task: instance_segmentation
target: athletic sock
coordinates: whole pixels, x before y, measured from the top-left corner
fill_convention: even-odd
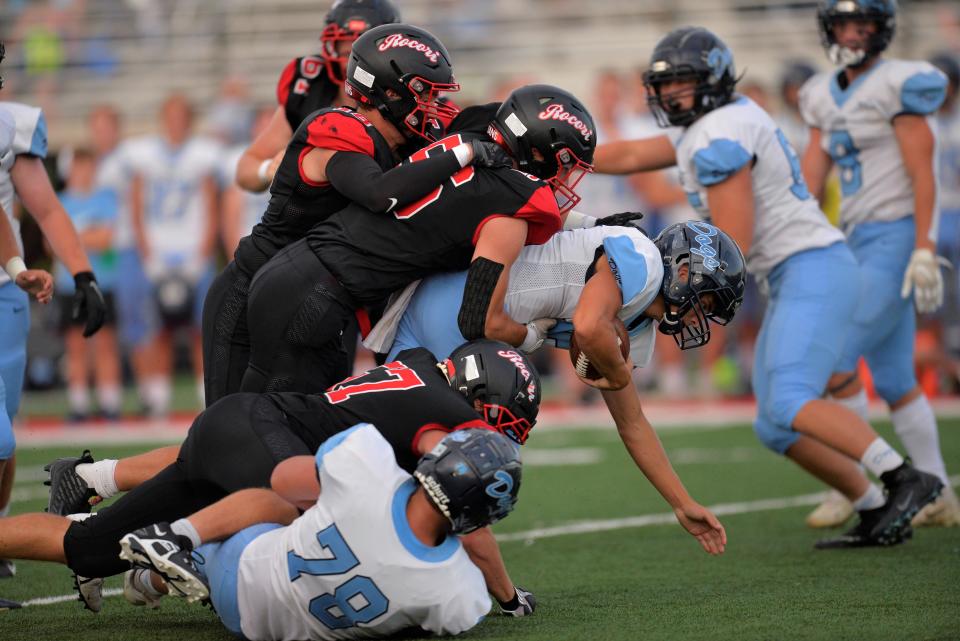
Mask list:
[[[119,414],[121,406],[122,393],[119,385],[110,384],[97,387],[97,395],[99,408],[103,413],[115,416]]]
[[[855,510],[860,511],[874,509],[883,506],[885,502],[885,498],[879,487],[872,483],[870,483],[868,488],[865,493],[853,502],[853,506]]]
[[[68,389],[68,404],[71,412],[78,415],[85,416],[89,413],[90,405],[90,401],[88,389],[84,384],[77,386],[70,386]]]
[[[151,570],[145,569],[135,569],[134,581],[135,585],[145,594],[154,597],[164,596],[164,593],[156,589],[153,585],[150,577],[151,573]]]
[[[868,401],[866,391],[862,388],[858,393],[851,396],[842,398],[834,396],[830,399],[850,409],[866,422],[868,419]]]
[[[2,508],[0,508],[0,518],[2,518],[8,516],[10,509],[10,505],[8,502],[8,505],[7,505]]]
[[[903,457],[895,450],[881,437],[877,437],[867,448],[861,458],[861,463],[873,474],[878,478],[885,472],[898,468],[904,461]]]
[[[943,458],[941,453],[936,418],[926,396],[922,395],[906,405],[891,412],[891,417],[896,433],[915,466],[919,469],[936,475],[945,485],[949,484]]]
[[[202,544],[201,538],[191,522],[187,518],[183,518],[171,523],[171,529],[174,533],[185,537],[190,540],[193,549],[195,549]]]
[[[87,486],[95,490],[99,496],[106,499],[116,495],[119,491],[115,478],[115,472],[118,461],[114,459],[104,459],[90,464],[80,464],[75,467],[75,471],[87,484]]]

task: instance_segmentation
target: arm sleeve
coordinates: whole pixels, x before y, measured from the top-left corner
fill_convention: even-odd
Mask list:
[[[711,140],[707,146],[701,148],[693,154],[693,160],[699,183],[707,187],[720,183],[726,180],[751,161],[752,155],[737,141],[729,139],[719,138]]]
[[[900,109],[897,115],[906,114],[928,115],[937,111],[945,99],[947,86],[946,76],[936,68],[928,71],[919,71],[911,75],[903,82],[900,92]]]
[[[8,105],[14,118],[16,126],[12,148],[14,155],[32,155],[42,159],[46,157],[47,151],[47,125],[42,109],[16,103]]]
[[[392,471],[397,469],[393,450],[376,428],[368,423],[360,423],[327,439],[322,443],[315,456],[317,475],[322,487],[349,486],[359,479],[367,478],[371,476],[388,479]]]
[[[326,169],[327,179],[335,189],[352,201],[376,213],[386,213],[414,202],[423,197],[461,169],[454,152],[448,151],[414,162],[405,163],[385,172],[371,156],[361,153],[342,151],[330,157]]]

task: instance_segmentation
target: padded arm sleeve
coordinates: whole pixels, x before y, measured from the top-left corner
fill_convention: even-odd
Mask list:
[[[326,170],[327,179],[335,189],[352,201],[376,213],[386,213],[414,202],[423,197],[462,168],[453,151],[448,151],[414,162],[405,163],[385,172],[372,157],[360,153],[340,151],[334,154],[327,163]]]

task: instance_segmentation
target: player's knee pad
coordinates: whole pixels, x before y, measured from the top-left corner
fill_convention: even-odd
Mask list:
[[[799,438],[799,434],[790,428],[775,423],[761,413],[754,422],[754,432],[762,444],[773,452],[783,455]]]
[[[471,263],[468,271],[461,305],[458,316],[458,326],[463,336],[468,340],[483,338],[485,334],[485,324],[488,308],[499,278],[504,269],[504,265],[480,256]]]

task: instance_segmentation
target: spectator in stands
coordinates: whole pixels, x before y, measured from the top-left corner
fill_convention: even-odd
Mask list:
[[[116,194],[110,189],[96,186],[96,157],[92,149],[80,148],[73,152],[65,191],[60,194],[60,201],[72,221],[81,242],[89,258],[107,305],[106,320],[100,331],[88,340],[83,339],[83,323],[72,319],[74,288],[73,278],[63,264],[58,262],[55,270],[56,296],[60,310],[60,324],[66,347],[69,415],[67,420],[80,421],[87,419],[90,414],[89,373],[94,375],[99,413],[105,418],[114,420],[119,417],[121,401],[120,370],[114,318],[113,290],[116,280],[116,255],[113,249],[113,240],[118,208]]]
[[[199,399],[203,398],[200,320],[202,305],[213,274],[213,258],[217,226],[217,163],[222,153],[217,143],[192,133],[194,116],[192,106],[182,94],[172,94],[164,101],[160,113],[161,134],[142,141],[129,159],[136,177],[132,189],[133,228],[147,276],[152,286],[152,314],[159,323],[149,346],[150,368],[146,382],[149,412],[155,416],[164,416],[169,409],[172,387],[174,332],[182,328],[189,331]]]

